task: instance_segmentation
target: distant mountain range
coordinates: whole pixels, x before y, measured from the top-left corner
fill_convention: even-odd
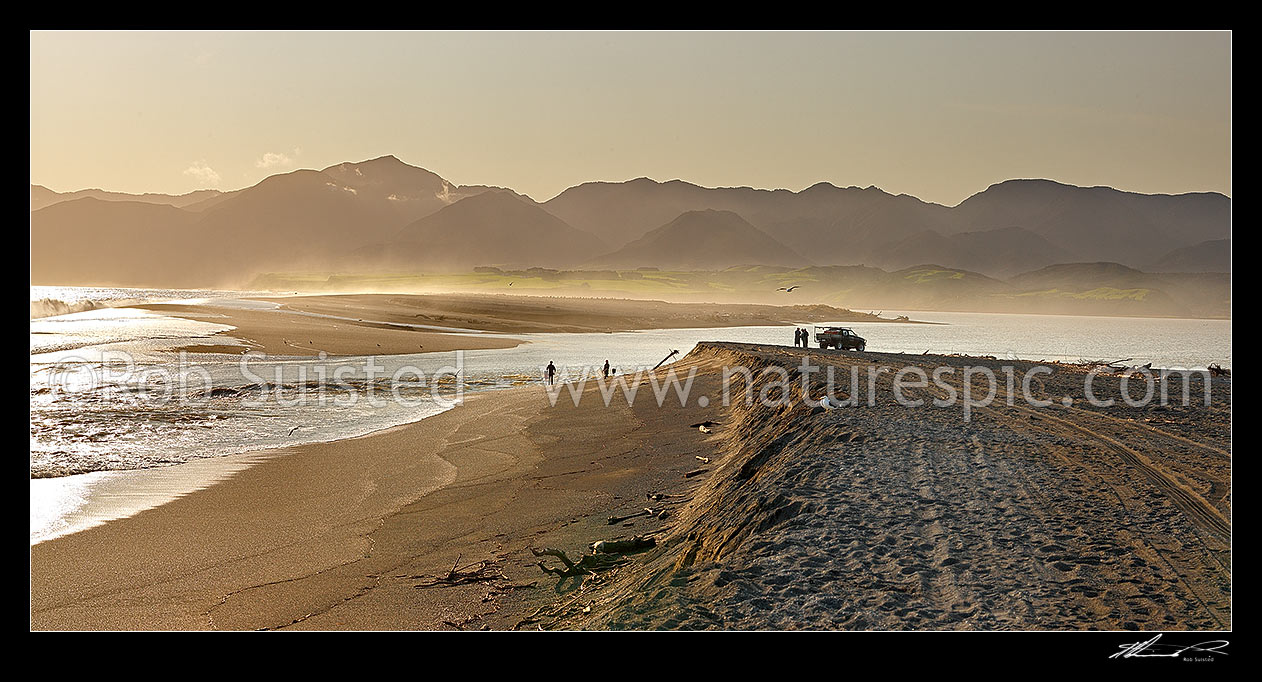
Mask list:
[[[155,194],[131,195],[91,189],[62,194],[31,184],[31,274],[33,283],[168,286],[234,286],[266,271],[469,270],[475,267],[637,268],[717,270],[735,265],[808,266],[864,265],[895,269],[926,263],[1003,278],[1057,264],[1111,262],[1135,268],[1173,272],[1224,272],[1230,269],[1231,199],[1221,194],[1142,195],[1104,187],[1077,187],[1045,180],[1013,180],[993,185],[952,208],[876,189],[817,184],[801,191],[702,187],[677,180],[662,182],[646,179],[581,184],[541,204],[505,188],[455,185],[434,173],[388,157],[272,176],[249,188],[231,192],[205,190],[177,196]]]
[[[688,210],[711,209],[733,211],[768,235],[817,264],[867,264],[894,268],[927,261],[999,275],[1060,262],[1111,261],[1142,268],[1171,252],[1206,240],[1230,239],[1230,199],[1222,194],[1143,195],[1102,187],[1084,188],[1043,180],[1013,180],[993,185],[952,208],[925,202],[907,195],[892,195],[876,188],[839,188],[824,182],[798,192],[744,188],[705,188],[679,181],[661,183],[642,178],[622,183],[589,183],[568,189],[543,205],[548,211],[575,226],[595,233],[614,245],[625,244]]]

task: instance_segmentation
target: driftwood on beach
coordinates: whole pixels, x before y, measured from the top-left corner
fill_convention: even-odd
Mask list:
[[[557,568],[548,566],[541,561],[537,564],[544,572],[562,577],[568,577],[584,575],[592,575],[597,571],[613,568],[628,561],[623,555],[640,552],[657,547],[656,539],[647,535],[637,535],[630,538],[597,541],[590,545],[591,553],[583,556],[577,561],[573,561],[563,550],[548,547],[539,550],[529,549],[535,557],[551,556],[560,560],[565,568]]]
[[[541,550],[530,549],[534,557],[551,556],[557,558],[563,563],[564,568],[550,567],[541,561],[537,563],[538,567],[545,572],[560,577],[566,577],[594,575],[596,571],[608,570],[628,561],[621,554],[588,554],[583,556],[576,562],[570,559],[564,551],[554,548],[545,548]]]
[[[631,519],[643,516],[647,516],[664,519],[667,513],[665,509],[655,510],[647,507],[637,512],[623,516],[610,516],[607,520],[607,525],[615,525]]]
[[[425,582],[418,583],[414,588],[421,589],[439,587],[447,587],[500,580],[508,580],[501,569],[496,563],[485,560],[459,567],[460,555],[456,561],[446,575],[428,578]]]

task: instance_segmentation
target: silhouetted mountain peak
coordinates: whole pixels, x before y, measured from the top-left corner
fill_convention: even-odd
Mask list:
[[[433,185],[447,182],[430,170],[407,164],[391,154],[362,162],[345,162],[326,168],[323,172],[347,182],[366,182],[380,184],[388,184],[398,182],[418,182],[425,185]]]
[[[305,169],[270,175],[246,191],[259,190],[270,190],[309,187],[329,184],[331,180],[330,176],[321,171]]]
[[[834,191],[840,189],[838,186],[826,181],[821,181],[810,186],[804,189],[801,193],[806,194],[806,193]]]

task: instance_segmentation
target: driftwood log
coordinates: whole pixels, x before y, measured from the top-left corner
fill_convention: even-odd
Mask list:
[[[610,516],[607,520],[607,525],[615,525],[631,519],[643,516],[648,516],[663,519],[667,516],[666,509],[656,510],[649,508],[645,508],[637,512],[623,516]]]
[[[596,571],[607,570],[629,561],[618,554],[590,554],[582,556],[578,562],[572,561],[563,550],[552,548],[545,548],[540,550],[530,549],[534,557],[551,556],[560,560],[565,565],[563,569],[548,566],[542,561],[538,562],[539,568],[545,572],[560,577],[595,575]]]
[[[550,556],[560,560],[565,568],[549,567],[542,561],[537,564],[543,572],[563,577],[594,575],[596,571],[606,570],[620,565],[629,561],[622,555],[640,552],[656,547],[656,540],[650,536],[639,535],[629,538],[597,541],[589,545],[592,553],[583,556],[577,561],[571,560],[564,551],[555,548],[531,549],[532,554],[536,557]]]

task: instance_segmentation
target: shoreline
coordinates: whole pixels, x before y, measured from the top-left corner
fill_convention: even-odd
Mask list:
[[[67,512],[56,514],[57,526],[43,525],[40,536],[31,538],[31,546],[83,531],[109,522],[130,517],[223,481],[241,471],[271,457],[281,456],[286,447],[201,458],[174,465],[141,469],[95,471],[64,476],[31,478],[31,496],[33,504],[38,498],[43,504],[60,503],[64,509],[68,500],[74,505]],[[64,490],[38,493],[37,488],[60,488]]]
[[[30,542],[32,546],[156,508],[189,494],[208,488],[268,459],[285,456],[291,450],[307,446],[335,444],[369,437],[416,424],[450,410],[423,415],[410,421],[382,427],[360,434],[259,449],[246,448],[236,452],[197,458],[171,465],[132,469],[109,469],[58,476],[30,478],[32,488],[69,483],[78,489],[74,495],[80,503],[70,511],[57,517],[63,526],[45,533]],[[67,496],[50,500],[64,502]]]
[[[299,446],[154,510],[32,546],[32,629],[518,629],[722,628],[963,629],[1210,629],[1230,622],[1229,575],[1220,583],[1231,554],[1213,519],[1230,515],[1230,460],[1214,460],[1219,448],[1230,449],[1230,380],[1215,379],[1228,393],[1209,411],[1156,412],[986,409],[962,434],[955,414],[929,411],[912,434],[882,406],[855,410],[729,408],[651,401],[549,405],[537,386],[476,394],[460,409],[355,439]],[[697,390],[711,395],[723,363],[793,366],[804,355],[843,366],[876,362],[966,362],[967,358],[818,353],[783,347],[703,342],[677,368],[698,367]],[[557,579],[540,571],[531,550],[555,546],[576,559],[591,541],[646,534],[658,538],[658,546],[591,580]],[[609,524],[606,517],[631,515],[647,504],[670,510],[669,516]],[[453,573],[453,566],[485,578],[434,590],[424,586]],[[1136,425],[1129,414],[1154,414],[1185,426]],[[1145,518],[1146,534],[1134,536],[1116,515]],[[1013,580],[1021,581],[1032,610],[1013,600]],[[708,436],[687,425],[706,420],[723,422]],[[1047,546],[1013,542],[1033,532]],[[646,493],[683,496],[646,504]],[[1171,496],[1170,481],[1183,481],[1184,497]],[[914,500],[912,516],[889,513],[907,503]],[[1109,443],[1135,430],[1122,451]],[[166,559],[160,567],[146,561],[156,551]],[[1109,486],[1127,502],[1108,502]]]

